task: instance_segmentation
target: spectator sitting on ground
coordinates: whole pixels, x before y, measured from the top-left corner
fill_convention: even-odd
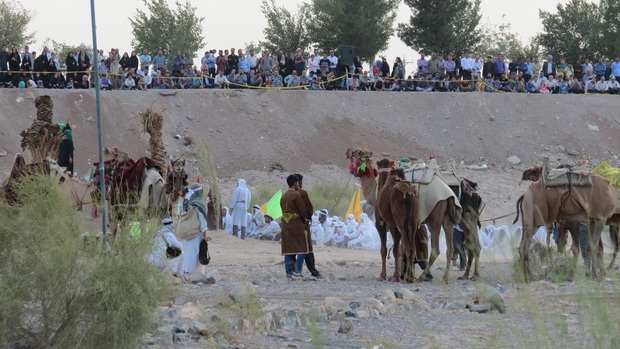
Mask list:
[[[229,82],[229,81],[225,75],[223,70],[219,70],[218,75],[215,77],[214,82],[215,86],[216,86],[219,88],[228,88]]]
[[[323,90],[323,87],[316,76],[313,76],[311,81],[309,89],[312,90]]]
[[[557,93],[560,94],[568,94],[568,88],[569,90],[568,82],[566,79],[562,79],[560,82],[559,86],[557,87],[558,91]]]
[[[263,79],[262,75],[260,71],[251,70],[250,75],[250,86],[257,87],[261,87],[263,84]]]
[[[107,76],[105,73],[104,73],[100,79],[100,89],[103,90],[112,90],[111,81]]]
[[[581,94],[584,93],[584,88],[583,84],[578,78],[575,74],[569,84],[569,93],[577,94]]]
[[[227,80],[231,83],[234,83],[235,81],[236,73],[236,69],[232,68],[234,69],[231,69],[229,74],[226,76]]]
[[[597,77],[593,76],[586,82],[585,87],[585,93],[596,93],[597,91],[596,85],[597,83],[596,78]]]
[[[525,88],[527,93],[538,93],[538,88],[537,84],[538,80],[538,76],[536,74],[532,79],[527,82]]]
[[[349,90],[354,91],[358,91],[360,87],[360,82],[359,75],[355,74],[350,78],[349,77],[348,84]]]
[[[285,79],[286,86],[291,87],[300,86],[301,82],[301,81],[296,70],[293,70],[291,75],[288,75]]]
[[[136,83],[134,79],[132,72],[128,73],[123,85],[123,89],[126,90],[135,90],[136,88]]]
[[[247,76],[245,73],[245,72],[244,68],[239,68],[239,73],[237,73],[234,77],[234,78],[233,82],[239,85],[243,85],[243,86],[247,85]]]
[[[273,220],[273,219],[269,214],[265,214],[264,217],[265,221],[265,225],[259,230],[255,233],[255,238],[262,240],[266,240],[279,241],[281,237],[281,228],[279,224]]]
[[[610,75],[610,78],[608,82],[607,83],[607,92],[610,94],[619,94],[620,88],[620,83],[617,81],[615,76],[614,75]]]
[[[602,94],[607,92],[607,83],[604,76],[601,76],[599,80],[596,84],[596,90],[597,92]]]

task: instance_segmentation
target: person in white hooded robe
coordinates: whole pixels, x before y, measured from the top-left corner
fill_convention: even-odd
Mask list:
[[[194,207],[200,224],[200,228],[196,236],[185,240],[181,240],[183,254],[182,252],[177,269],[177,275],[182,281],[188,282],[187,276],[196,271],[199,265],[198,259],[200,244],[203,239],[206,239],[207,223],[207,211],[205,203],[202,197],[203,193],[203,187],[198,183],[193,183],[188,189],[188,191],[182,204],[182,213],[187,212],[192,207]]]
[[[232,217],[229,212],[231,210],[227,207],[223,207],[223,210],[221,218],[223,223],[222,224],[223,228],[224,226],[224,231],[228,233],[228,234],[232,234]]]
[[[241,233],[240,238],[245,239],[247,232],[247,217],[249,206],[251,199],[251,191],[246,187],[246,183],[244,179],[238,179],[238,185],[233,194],[230,207],[231,207],[232,221],[232,235],[237,236],[239,232]]]
[[[312,243],[318,246],[322,246],[324,242],[324,235],[323,226],[319,221],[319,217],[320,211],[316,211],[312,216],[312,220],[310,226],[310,230]]]
[[[155,234],[155,239],[152,251],[148,254],[147,259],[156,266],[161,269],[166,269],[166,260],[167,260],[166,251],[169,246],[182,251],[183,247],[176,237],[173,232],[173,222],[171,218],[167,217],[161,221],[162,226]]]
[[[254,205],[253,208],[253,214],[251,215],[251,219],[248,230],[249,236],[255,236],[258,232],[260,230],[265,226],[265,219],[264,214],[261,210],[259,205]]]
[[[369,218],[367,214],[363,213],[360,217],[360,221],[358,226],[357,226],[355,234],[351,235],[347,245],[348,248],[374,249],[375,245],[375,241],[373,235],[376,230],[373,222]]]
[[[355,216],[353,214],[349,214],[347,217],[346,226],[346,234],[349,235],[353,235],[356,230],[358,226],[358,222],[355,220]]]

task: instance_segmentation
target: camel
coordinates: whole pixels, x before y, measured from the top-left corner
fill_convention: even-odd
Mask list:
[[[460,188],[461,193],[460,204],[463,209],[461,221],[459,225],[463,231],[465,239],[464,245],[467,252],[467,265],[464,274],[457,279],[462,280],[468,280],[473,260],[474,262],[474,272],[471,280],[474,281],[480,277],[478,267],[481,248],[478,233],[478,228],[480,225],[479,218],[482,202],[482,200],[476,192],[477,188],[477,183],[471,181],[462,177]]]
[[[529,265],[529,249],[537,227],[549,224],[556,220],[560,220],[568,222],[577,222],[588,221],[590,228],[590,242],[586,253],[587,265],[591,272],[592,277],[597,278],[597,266],[600,265],[598,254],[592,253],[592,246],[598,246],[600,240],[603,227],[606,221],[612,217],[617,209],[617,195],[609,181],[597,175],[591,174],[592,186],[575,187],[571,186],[545,187],[544,182],[540,180],[530,184],[527,191],[517,200],[517,215],[513,224],[517,222],[521,213],[522,219],[522,236],[519,251],[525,283],[531,282],[532,277]],[[601,267],[601,275],[605,276],[605,270]]]
[[[557,247],[559,252],[563,253],[566,247],[568,234],[570,233],[572,241],[572,244],[570,249],[576,259],[578,256],[580,251],[579,240],[579,223],[575,222],[561,222],[559,225],[558,240]],[[614,249],[611,260],[607,267],[607,270],[613,270],[617,255],[620,249],[620,241],[617,222],[616,224],[615,221],[620,219],[620,216],[613,215],[606,223],[613,223],[609,225],[609,230],[610,238],[613,244]],[[598,254],[602,258],[604,250],[604,246],[601,238],[598,247]]]
[[[59,183],[60,191],[69,199],[74,201],[78,211],[82,211],[84,205],[93,203],[92,194],[96,187],[93,182],[85,182],[81,181],[70,173],[64,167],[60,167],[55,161],[48,159],[50,165],[50,169],[55,172],[59,179]]]
[[[417,188],[413,183],[404,180],[404,171],[400,169],[395,169],[388,172],[384,171],[379,174],[378,193],[376,200],[376,210],[375,217],[377,217],[376,226],[380,235],[381,245],[382,268],[380,279],[384,280],[386,276],[387,238],[387,227],[392,235],[394,243],[393,251],[395,260],[395,269],[392,281],[399,281],[402,270],[399,246],[402,238],[402,249],[407,260],[405,281],[410,283],[414,282],[413,263],[415,250],[414,245],[414,235],[417,228]]]
[[[166,193],[164,181],[155,162],[148,158],[144,157],[134,161],[128,157],[126,153],[119,152],[116,161],[109,193],[109,219],[112,243],[115,239],[120,225],[123,228],[127,223],[127,213],[137,210],[140,218],[160,218],[169,213],[171,208],[168,194]]]
[[[432,265],[439,255],[439,239],[442,225],[445,231],[448,250],[446,255],[451,256],[453,252],[453,227],[461,221],[461,208],[454,194],[448,185],[435,176],[435,180],[442,183],[434,183],[446,195],[435,201],[430,199],[438,192],[429,190],[429,185],[419,185],[418,190],[419,203],[417,211],[422,212],[424,204],[424,217],[418,216],[418,225],[427,224],[431,232],[431,238],[432,252],[428,262],[422,274],[417,280],[425,280],[430,271]],[[355,149],[349,148],[344,155],[351,161],[350,170],[359,177],[364,195],[368,203],[376,205],[377,182],[375,178],[378,173],[388,170],[394,162],[378,161],[379,169],[375,169],[370,158],[373,152],[363,148]],[[450,257],[447,262],[443,279],[447,284],[449,277]],[[429,208],[427,201],[434,201]],[[386,276],[381,273],[380,278]],[[363,168],[363,174],[359,171]]]

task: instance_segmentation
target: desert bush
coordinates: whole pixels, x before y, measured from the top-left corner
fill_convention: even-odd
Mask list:
[[[352,185],[346,186],[344,184],[335,182],[327,182],[315,186],[307,190],[315,210],[318,210],[326,208],[330,211],[330,216],[336,215],[341,217],[342,220],[347,211],[352,196],[356,188]]]
[[[152,247],[152,229],[144,230],[140,239],[133,239],[128,232],[122,232],[115,241],[114,250],[105,250],[98,244],[81,244],[81,228],[75,209],[59,192],[56,184],[47,177],[32,176],[21,181],[15,188],[24,205],[11,207],[0,201],[0,263],[0,347],[51,348],[132,348],[139,346],[145,333],[151,328],[157,304],[171,295],[173,288],[161,272],[144,258]]]
[[[529,258],[533,281],[544,280],[555,282],[571,281],[575,279],[575,272],[576,267],[574,258],[564,253],[560,253],[556,248],[548,247],[538,241],[533,241],[529,253]],[[516,257],[513,260],[513,268],[516,275],[520,275],[522,280],[523,273],[519,256],[519,251],[515,250],[512,254]]]
[[[261,205],[265,203],[270,200],[273,196],[280,188],[272,184],[262,182],[258,182],[254,187],[252,191],[252,199],[251,206],[256,205]]]

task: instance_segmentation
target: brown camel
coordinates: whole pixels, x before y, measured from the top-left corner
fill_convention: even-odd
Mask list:
[[[430,272],[430,268],[439,254],[439,239],[442,226],[443,226],[446,236],[448,250],[446,255],[451,256],[453,252],[453,243],[452,238],[454,225],[459,223],[461,219],[461,208],[449,186],[435,176],[436,180],[442,183],[435,183],[440,191],[430,190],[430,186],[426,185],[421,185],[418,190],[419,204],[418,212],[422,211],[422,203],[430,200],[439,191],[450,194],[434,202],[431,207],[424,211],[429,213],[424,217],[418,216],[419,225],[423,224],[427,224],[431,232],[431,238],[432,252],[428,264],[424,261],[420,261],[423,266],[424,272],[418,277],[418,281],[425,280]],[[379,167],[378,172],[374,169],[370,158],[373,152],[363,148],[356,149],[347,149],[346,153],[346,157],[351,160],[351,164],[349,168],[352,173],[360,178],[363,193],[368,203],[372,203],[376,199],[377,183],[373,176],[384,171],[388,171],[394,166],[394,162],[389,160],[377,162]],[[449,274],[450,258],[447,258],[446,270],[444,274],[444,281],[448,282]],[[416,234],[427,234],[423,229]],[[386,277],[383,273],[381,276]],[[364,171],[360,171],[363,167]],[[420,255],[418,251],[416,254]]]
[[[564,252],[566,247],[568,234],[570,233],[572,241],[571,247],[570,249],[576,259],[578,256],[580,251],[579,240],[579,223],[575,222],[560,222],[559,227],[557,247],[560,253]],[[613,270],[617,255],[620,249],[619,229],[614,220],[620,219],[620,216],[613,215],[606,223],[610,223],[609,228],[610,240],[612,241],[614,250],[611,261],[608,265],[607,270]],[[601,259],[604,252],[604,246],[601,238],[598,247],[598,253]]]
[[[386,275],[387,237],[387,227],[392,235],[394,243],[393,251],[395,260],[395,267],[394,274],[390,281],[399,282],[402,269],[399,246],[402,238],[402,250],[407,260],[405,281],[410,283],[414,282],[413,264],[415,251],[414,244],[414,236],[417,226],[417,188],[413,183],[404,180],[404,171],[400,169],[394,169],[389,172],[384,171],[379,174],[378,194],[375,208],[376,226],[380,235],[381,245],[382,268],[380,279],[385,281]]]
[[[60,191],[68,198],[74,202],[79,212],[82,211],[84,205],[93,203],[92,198],[92,193],[96,188],[93,182],[85,182],[81,181],[76,177],[74,176],[64,168],[59,166],[55,161],[49,160],[51,170],[56,172],[59,177]]]
[[[521,213],[522,217],[522,237],[519,250],[525,283],[531,282],[531,271],[529,265],[529,249],[537,227],[549,224],[556,220],[560,220],[568,222],[580,222],[585,221],[589,222],[590,237],[586,256],[587,264],[593,277],[597,277],[597,266],[602,265],[597,254],[592,253],[592,246],[598,246],[604,224],[615,212],[617,196],[609,181],[597,175],[592,175],[592,186],[577,187],[571,186],[545,187],[542,180],[530,184],[528,190],[517,200],[517,217],[513,223],[517,222]],[[601,267],[601,274],[605,275],[605,270]]]

